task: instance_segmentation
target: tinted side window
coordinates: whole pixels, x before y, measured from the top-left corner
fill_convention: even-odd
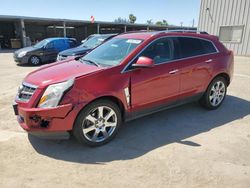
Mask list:
[[[214,46],[211,42],[205,40],[193,38],[183,37],[179,37],[179,43],[181,54],[181,58],[191,57],[194,56],[206,54],[212,53],[216,52],[216,50]]]
[[[150,45],[142,52],[140,56],[145,56],[150,58],[154,60],[155,64],[157,64],[170,61],[174,59],[175,59],[174,45],[174,41],[173,39],[168,37],[169,38],[165,38],[159,39],[154,42]]]
[[[52,40],[51,42],[47,43],[46,48],[49,49],[54,49],[55,48],[54,43]]]
[[[212,43],[212,42],[207,41],[205,40],[201,40],[202,44],[205,49],[206,53],[213,53],[217,52],[217,51]]]
[[[191,38],[183,37],[179,37],[179,43],[181,52],[181,56],[182,58],[194,56],[201,55],[206,53],[204,49],[200,39]]]

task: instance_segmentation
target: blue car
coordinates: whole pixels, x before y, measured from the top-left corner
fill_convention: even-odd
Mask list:
[[[48,38],[39,42],[33,46],[23,48],[18,50],[14,52],[13,57],[14,55],[14,60],[19,64],[23,64],[38,65],[45,62],[52,62],[56,61],[58,53],[64,50],[75,47],[77,46],[77,42],[75,39],[71,38]]]
[[[71,49],[65,50],[63,51],[58,54],[57,60],[60,61],[64,60],[68,58],[76,57],[85,55],[87,53],[99,45],[103,43],[117,35],[118,34],[92,34],[94,35],[90,35],[87,39],[84,40],[80,46]]]

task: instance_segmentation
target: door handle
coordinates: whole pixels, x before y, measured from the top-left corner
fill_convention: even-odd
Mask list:
[[[204,62],[206,63],[210,63],[214,60],[213,59],[209,59]]]
[[[180,70],[176,69],[171,71],[170,70],[169,74],[174,74]]]

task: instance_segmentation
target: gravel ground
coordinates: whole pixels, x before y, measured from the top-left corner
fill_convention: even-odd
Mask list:
[[[36,68],[16,66],[10,53],[0,53],[0,165],[0,187],[8,188],[21,187],[128,187],[198,187],[250,187],[250,83],[250,58],[235,57],[235,74],[232,83],[228,89],[228,95],[221,108],[215,111],[206,111],[195,103],[186,105],[132,121],[123,126],[120,133],[112,142],[102,147],[92,148],[81,146],[73,139],[61,141],[42,140],[29,135],[20,128],[16,120],[11,106],[18,87],[25,75]]]

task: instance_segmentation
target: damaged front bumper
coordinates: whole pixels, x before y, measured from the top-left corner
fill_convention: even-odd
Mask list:
[[[57,138],[55,137],[63,138],[68,137],[68,133],[72,128],[72,124],[73,126],[75,116],[73,112],[73,105],[71,104],[61,105],[57,107],[53,108],[28,108],[19,106],[17,103],[14,103],[13,106],[15,114],[17,117],[18,122],[22,128],[33,135],[45,138]]]

